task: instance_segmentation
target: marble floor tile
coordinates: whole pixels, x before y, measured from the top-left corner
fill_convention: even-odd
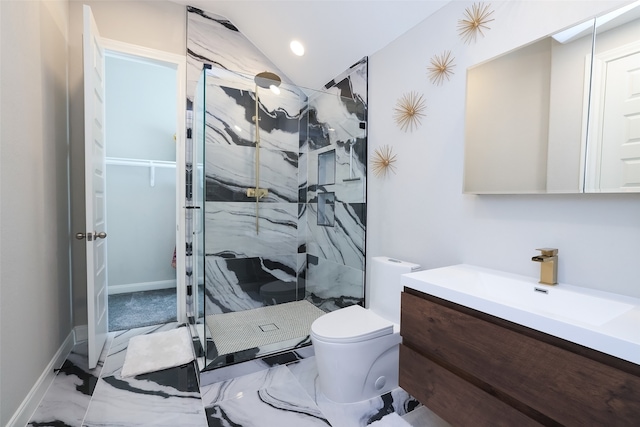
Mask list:
[[[315,357],[311,357],[287,365],[287,367],[308,395],[314,402],[318,401],[317,391],[319,390],[317,383],[318,379],[318,374],[316,366]]]
[[[451,425],[445,421],[425,406],[420,406],[413,411],[403,416],[403,419],[413,427],[451,427]]]
[[[56,376],[39,406],[31,418],[28,426],[80,426],[88,408],[97,383],[113,337],[109,335],[102,352],[97,365],[94,369],[88,369],[88,349],[86,341],[76,344]]]
[[[286,366],[277,366],[272,368],[249,374],[201,387],[201,395],[202,401],[205,407],[211,406],[225,400],[238,398],[251,392],[255,392],[261,389],[268,388],[280,384],[295,384],[296,380],[289,370]]]
[[[118,374],[100,378],[82,426],[128,426],[206,427],[206,422],[197,382],[195,361],[185,365],[121,380]]]
[[[243,393],[236,398],[224,400],[206,408],[208,427],[234,427],[238,426],[251,427],[275,426],[282,427],[297,427],[332,426],[318,407],[306,394],[299,384],[292,382],[280,383],[255,391]]]
[[[83,426],[169,426],[202,427],[206,426],[205,414],[200,395],[197,376],[199,372],[195,361],[181,366],[123,379],[120,374],[124,362],[129,341],[132,337],[186,326],[176,323],[167,324],[133,329],[114,333],[112,343],[104,367],[85,417]]]
[[[150,334],[156,332],[171,330],[182,324],[175,322],[171,323],[144,327],[127,330],[112,332],[112,342],[104,366],[102,373],[103,377],[119,374],[124,364],[127,346],[130,339],[135,336],[145,334]]]
[[[391,421],[392,413],[402,416],[415,427],[444,427],[448,425],[422,406],[412,414],[418,403],[400,388],[368,401],[351,404],[341,404],[328,400],[319,389],[313,347],[305,347],[289,354],[279,354],[271,357],[238,364],[208,372],[209,377],[219,379],[212,384],[199,386],[197,365],[195,361],[182,366],[124,379],[120,375],[129,340],[133,336],[182,327],[176,323],[111,333],[96,369],[88,370],[86,342],[77,345],[67,359],[29,424],[34,427],[46,426],[131,427],[149,426],[212,427],[308,427],[318,426],[349,427],[367,426],[380,421]]]
[[[397,402],[394,401],[393,393],[388,393],[382,396],[365,401],[347,404],[338,403],[331,401],[318,391],[318,399],[317,404],[330,422],[333,427],[363,427],[380,420],[384,417],[396,411]],[[403,413],[398,413],[398,415],[403,415]]]
[[[238,377],[262,371],[269,369],[270,366],[260,359],[258,359],[210,370],[201,373],[201,386],[211,385],[215,383],[232,379]]]
[[[381,419],[385,416],[394,412],[401,416],[411,411],[420,404],[399,387],[381,396],[365,401],[347,404],[333,402],[323,395],[319,388],[318,375],[315,363],[315,358],[308,358],[298,362],[292,363],[288,367],[301,386],[321,410],[333,427],[347,427],[366,426]]]

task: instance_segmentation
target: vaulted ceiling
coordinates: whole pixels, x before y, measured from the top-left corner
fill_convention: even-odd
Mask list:
[[[188,5],[226,17],[294,83],[299,86],[318,89],[362,58],[373,54],[447,4],[451,0],[415,0],[411,1],[393,0],[345,0],[341,1],[327,0],[234,0],[230,1],[192,0],[170,0],[176,3]],[[289,45],[294,38],[304,43],[306,51],[304,56],[298,57],[291,52]]]

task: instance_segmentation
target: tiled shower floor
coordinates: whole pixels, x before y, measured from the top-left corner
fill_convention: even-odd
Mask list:
[[[236,376],[198,388],[195,363],[122,380],[120,374],[129,340],[132,336],[176,328],[178,323],[162,325],[110,333],[97,369],[87,369],[86,342],[77,345],[67,359],[30,422],[29,426],[156,426],[187,427],[196,426],[297,427],[316,426],[349,427],[366,426],[386,418],[390,422],[394,417],[393,412],[404,416],[415,427],[447,425],[422,406],[415,413],[406,414],[419,404],[401,389],[369,401],[346,405],[333,403],[325,398],[317,390],[317,373],[313,356],[282,357],[280,364],[277,357],[252,362],[251,371],[255,371],[255,363],[262,363],[264,368],[249,374],[243,374],[243,364],[235,365]]]

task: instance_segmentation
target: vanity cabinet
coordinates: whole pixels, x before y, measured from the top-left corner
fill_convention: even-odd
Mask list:
[[[456,426],[527,426],[531,425],[566,426],[640,426],[640,366],[588,348],[406,287],[402,295],[401,330],[403,341],[400,351],[400,386],[448,422]]]

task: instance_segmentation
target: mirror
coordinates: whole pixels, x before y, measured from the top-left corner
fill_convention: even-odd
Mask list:
[[[605,76],[611,76],[611,69],[640,69],[639,60],[640,42],[637,13],[640,9],[637,3],[601,17],[582,23],[467,69],[464,183],[464,193],[480,194],[577,193],[585,191],[632,191],[634,181],[637,192],[640,188],[640,115],[634,122],[633,115],[621,118],[619,111],[624,101],[614,102]],[[619,75],[608,79],[616,82],[618,93],[627,88],[628,95],[640,100],[640,73],[625,73],[625,83],[621,84]],[[634,57],[620,65],[620,58]],[[622,133],[629,142],[621,143]],[[624,159],[620,159],[619,151],[626,153]],[[591,61],[595,36],[595,53]],[[600,142],[594,142],[597,135]]]

